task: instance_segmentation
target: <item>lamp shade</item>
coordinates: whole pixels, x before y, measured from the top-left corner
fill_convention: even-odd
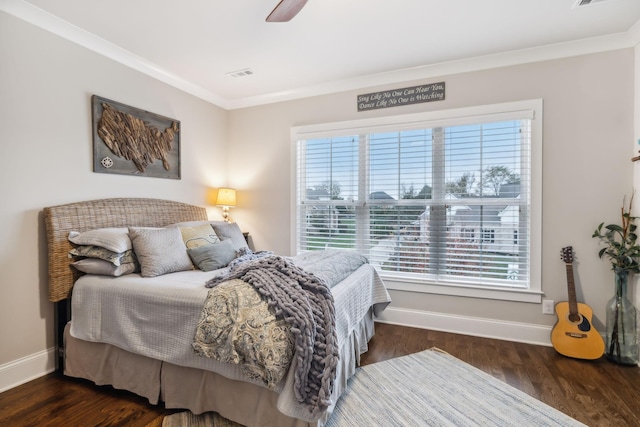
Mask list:
[[[216,201],[216,205],[220,206],[235,207],[236,205],[236,193],[235,189],[222,187],[218,189]]]

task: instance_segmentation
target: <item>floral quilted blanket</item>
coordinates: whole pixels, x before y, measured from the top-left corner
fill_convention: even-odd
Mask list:
[[[209,291],[196,332],[193,347],[197,354],[224,362],[240,365],[244,375],[261,382],[270,389],[274,389],[286,375],[294,353],[293,340],[289,325],[282,319],[276,318],[275,313],[251,285],[239,279],[233,279],[219,284]]]

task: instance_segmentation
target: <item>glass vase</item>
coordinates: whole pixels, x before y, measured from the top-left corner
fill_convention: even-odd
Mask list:
[[[608,302],[606,309],[606,332],[605,355],[607,359],[613,362],[624,365],[637,365],[639,358],[639,354],[637,336],[637,330],[636,309],[634,305],[627,297],[627,288],[629,276],[629,272],[625,270],[614,270],[615,274],[615,294],[612,299]]]

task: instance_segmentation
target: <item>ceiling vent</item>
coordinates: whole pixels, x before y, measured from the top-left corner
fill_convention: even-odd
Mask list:
[[[574,5],[573,8],[579,8],[577,7],[592,5],[599,4],[611,1],[613,0],[577,0]]]
[[[225,74],[227,75],[235,78],[246,77],[254,74],[252,70],[248,68],[243,69],[227,73]]]

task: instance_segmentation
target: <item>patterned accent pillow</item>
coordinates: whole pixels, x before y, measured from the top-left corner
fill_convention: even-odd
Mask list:
[[[207,245],[211,245],[219,242],[220,240],[211,225],[207,223],[198,226],[190,227],[180,227],[183,240],[187,249],[196,248]]]
[[[144,277],[154,277],[168,273],[193,269],[193,265],[186,251],[186,247],[182,238],[181,231],[177,228],[163,228],[129,227],[129,233],[133,247],[141,267],[141,275]]]
[[[200,269],[204,271],[210,271],[225,267],[233,260],[236,258],[236,249],[231,240],[225,240],[212,245],[208,245],[189,249],[187,251],[195,265]]]
[[[116,253],[122,253],[133,248],[129,237],[127,228],[103,228],[86,231],[81,233],[76,231],[70,232],[68,237],[69,241],[77,245],[94,246],[102,247]]]
[[[137,260],[132,249],[121,253],[114,252],[102,247],[96,246],[79,246],[69,251],[69,257],[74,258],[74,257],[97,258],[107,261],[117,266],[128,263],[133,263]]]

